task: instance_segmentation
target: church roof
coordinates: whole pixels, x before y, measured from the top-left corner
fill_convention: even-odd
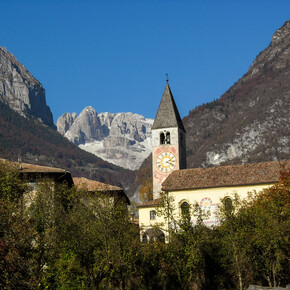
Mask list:
[[[154,121],[152,129],[158,129],[165,128],[178,127],[184,131],[185,133],[185,130],[179,113],[175,102],[171,91],[169,86],[168,81],[167,81],[163,94],[157,113]]]
[[[279,181],[280,173],[282,169],[290,170],[290,160],[278,162],[279,161],[270,162],[236,165],[221,166],[206,168],[199,168],[180,170],[173,171],[163,183],[162,186],[162,190],[167,191],[189,190],[196,189],[220,187],[265,184],[275,183]]]
[[[140,208],[151,207],[155,207],[159,205],[159,203],[163,200],[160,198],[152,200],[151,200],[142,204],[140,204],[136,207]]]

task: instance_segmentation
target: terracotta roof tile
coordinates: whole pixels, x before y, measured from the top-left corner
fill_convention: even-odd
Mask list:
[[[284,165],[285,169],[290,169],[290,160],[287,161],[258,163],[250,164],[222,166],[207,168],[199,168],[180,170],[173,171],[166,180],[162,183],[162,190],[167,191],[187,190],[191,189],[206,188],[229,186],[235,186],[259,184],[265,184],[279,181],[280,171]]]
[[[82,177],[81,178],[77,177],[74,177],[73,180],[75,185],[77,189],[81,189],[86,190],[84,189],[91,191],[119,191],[123,190],[122,188],[115,186],[107,184],[92,180]]]
[[[42,166],[30,164],[24,163],[21,164],[22,169],[20,169],[24,172],[44,172],[42,173],[49,172],[64,172],[65,174],[66,170],[64,169],[63,169],[51,167]]]
[[[62,173],[68,172],[64,169],[63,169],[52,167],[43,166],[31,164],[26,163],[12,162],[9,161],[4,159],[0,159],[1,161],[10,163],[11,164],[17,168],[21,168],[22,173],[23,172],[30,173],[30,172],[45,173],[64,172]]]

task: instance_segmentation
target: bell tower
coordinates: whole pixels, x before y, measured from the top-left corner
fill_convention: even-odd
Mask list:
[[[161,184],[173,170],[186,169],[186,146],[185,137],[186,133],[179,113],[171,91],[169,85],[167,78],[165,88],[163,94],[152,128],[152,146],[153,190],[153,199],[160,198]]]

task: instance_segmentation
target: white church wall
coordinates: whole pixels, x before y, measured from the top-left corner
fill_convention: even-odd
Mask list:
[[[208,188],[189,190],[173,191],[168,193],[173,198],[173,202],[175,210],[173,215],[175,219],[179,219],[181,215],[181,210],[180,205],[185,201],[191,205],[193,205],[197,203],[204,212],[209,214],[203,221],[205,225],[212,226],[217,226],[219,221],[217,216],[218,210],[218,206],[222,200],[226,197],[233,198],[236,193],[241,199],[246,199],[249,193],[258,192],[273,185],[274,184],[262,184],[258,185],[236,186],[226,187]],[[163,216],[157,216],[156,214],[156,219],[150,221],[150,211],[156,210],[156,206],[149,207],[139,208],[139,224],[142,230],[141,233],[145,231],[146,229],[151,228],[157,225],[163,225],[159,228],[164,231],[166,237],[167,235],[166,223]],[[196,220],[194,216],[192,216],[192,221]]]

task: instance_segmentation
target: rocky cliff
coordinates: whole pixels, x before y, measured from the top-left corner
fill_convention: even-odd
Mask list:
[[[275,32],[269,46],[257,56],[247,73],[217,100],[198,107],[191,111],[183,120],[187,131],[188,167],[194,167],[218,165],[229,163],[240,163],[290,159],[290,154],[289,150],[290,140],[290,54],[290,21],[287,21],[280,29]]]
[[[53,118],[50,109],[46,104],[45,91],[40,82],[33,77],[22,64],[18,62],[14,56],[3,47],[0,47],[0,101],[10,106],[14,111],[27,118],[36,118],[44,124],[54,128]]]
[[[74,113],[65,113],[57,120],[57,130],[76,145],[85,150],[92,153],[105,160],[122,167],[134,170],[138,168],[146,157],[151,153],[151,130],[153,119],[146,119],[141,115],[130,113],[102,113],[98,114],[92,107],[86,107],[78,116]]]

